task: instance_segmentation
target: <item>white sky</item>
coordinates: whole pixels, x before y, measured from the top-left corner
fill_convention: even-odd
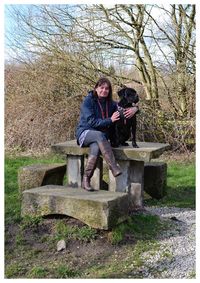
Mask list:
[[[17,27],[15,21],[10,17],[9,13],[6,13],[7,9],[6,8],[9,8],[9,3],[16,4],[20,1],[18,1],[6,1],[4,19],[5,29],[5,34],[8,35],[9,30],[11,34],[13,34]],[[156,54],[156,61],[158,62],[159,61],[163,63],[167,63],[163,61],[163,52],[169,59],[169,55],[171,51],[170,47],[163,43],[161,47],[162,51],[162,53],[159,49],[155,44],[151,46],[152,52],[153,50],[152,54]],[[163,23],[169,22],[168,15],[161,9],[159,9],[154,6],[151,11],[151,14],[156,18],[158,23],[164,22]],[[4,43],[6,47],[5,49],[5,53],[4,55],[6,60],[11,59],[9,58],[15,57],[16,53],[6,44],[6,37]],[[35,39],[31,39],[33,40],[29,40],[29,42],[27,45],[27,50],[38,50],[37,44],[33,44],[33,46],[31,46],[31,42],[34,43]],[[65,1],[42,1],[45,3],[51,4],[54,3],[68,3]],[[104,4],[106,7],[111,6],[119,1],[113,2],[115,1],[112,1],[108,4]],[[23,1],[25,3],[36,4],[39,2],[37,1]],[[130,63],[130,67],[133,63],[132,58],[132,51],[131,54],[131,62],[130,60],[125,63]],[[21,43],[25,42],[25,38],[21,37]],[[165,8],[168,9],[169,4],[163,3],[165,4]],[[85,3],[94,3],[96,2],[94,1],[89,1]],[[75,2],[73,3],[77,3],[76,1],[70,1],[70,3]],[[84,1],[80,1],[79,3],[84,3],[86,2]],[[126,3],[132,2],[130,1],[126,1]],[[155,4],[159,4],[157,0]],[[118,61],[114,64],[118,65]],[[21,50],[21,55],[23,51],[24,50]],[[131,53],[127,51],[127,54]],[[113,63],[113,57],[111,60],[112,60]],[[122,64],[119,61],[120,65]],[[21,0],[20,3],[22,3],[22,1]],[[148,1],[144,1],[142,2],[146,2]],[[155,27],[156,29],[157,31],[157,27]],[[153,1],[152,3],[149,4],[153,4]],[[20,50],[17,51],[20,52]],[[108,59],[107,62],[109,62]],[[147,31],[146,34],[147,36]]]

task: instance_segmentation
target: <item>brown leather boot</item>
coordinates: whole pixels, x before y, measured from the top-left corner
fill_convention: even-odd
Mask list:
[[[111,170],[114,177],[116,177],[122,174],[122,172],[119,166],[116,162],[112,149],[110,143],[106,140],[99,143],[98,144],[101,152],[110,169]]]
[[[95,190],[91,187],[90,182],[90,180],[93,175],[94,171],[95,170],[98,157],[93,155],[92,155],[88,156],[88,158],[87,163],[85,168],[82,182],[82,186],[85,190],[89,191],[93,191]]]

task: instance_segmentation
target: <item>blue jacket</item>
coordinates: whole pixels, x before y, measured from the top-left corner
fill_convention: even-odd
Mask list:
[[[80,120],[77,126],[76,132],[76,136],[77,142],[78,144],[78,140],[81,134],[84,130],[97,130],[105,132],[105,133],[109,131],[109,127],[113,124],[111,118],[110,118],[115,111],[117,111],[117,104],[115,101],[111,100],[108,101],[108,118],[102,118],[102,114],[98,101],[97,97],[93,96],[93,92],[91,90],[85,98],[81,106],[80,116]],[[100,100],[101,105],[104,112],[105,114],[106,104],[106,100]]]

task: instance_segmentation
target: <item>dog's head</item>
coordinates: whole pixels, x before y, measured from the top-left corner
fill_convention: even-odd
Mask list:
[[[133,88],[126,87],[118,91],[118,95],[121,101],[122,99],[123,101],[127,103],[125,104],[130,104],[137,103],[139,101],[139,97],[137,93]]]

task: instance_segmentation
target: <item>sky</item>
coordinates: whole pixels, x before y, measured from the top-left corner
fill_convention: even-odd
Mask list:
[[[14,21],[10,16],[8,10],[11,4],[12,5],[16,5],[22,7],[23,9],[32,5],[30,4],[58,4],[87,3],[87,4],[91,3],[97,3],[97,1],[83,1],[79,0],[75,1],[71,0],[72,1],[36,1],[38,0],[32,1],[24,1],[4,0],[1,5],[3,6],[4,10],[4,42],[5,50],[4,59],[9,59],[9,53],[12,54],[12,50],[8,47],[6,38],[6,34],[8,37],[9,31],[10,29],[13,33],[13,26],[15,31],[16,30]],[[146,1],[139,1],[142,3],[155,4],[159,4],[159,2],[166,5],[170,3],[179,3],[180,1],[166,1],[163,3],[163,1],[150,1],[152,2]],[[157,13],[156,8],[153,8],[152,12],[152,15],[157,15],[159,20],[161,21],[165,18],[165,14],[161,14],[161,10],[157,11],[159,12]],[[168,46],[166,45],[165,45],[161,48],[164,50],[165,54],[169,54],[170,50]],[[117,3],[121,3],[124,1],[109,1],[109,6]],[[157,60],[160,52],[160,58],[164,58],[163,57],[159,50],[156,50],[157,54]],[[197,1],[182,1],[180,2],[182,3],[186,3],[190,2],[190,3],[194,2],[195,3]],[[134,1],[125,1],[126,4],[130,3],[134,4]],[[104,3],[105,7],[108,4]],[[101,1],[101,3],[102,3],[106,1]]]
[[[4,20],[5,28],[4,26],[5,34],[4,38],[5,42],[5,52],[4,57],[5,55],[5,60],[10,60],[8,59],[12,58],[12,54],[14,54],[12,50],[9,46],[7,39],[7,36],[9,36],[13,34],[13,38],[14,38],[15,30],[17,30],[17,28],[14,19],[10,16],[9,9],[12,5],[10,4],[5,4],[4,7]],[[157,21],[167,21],[166,18],[166,13],[163,11],[154,7],[151,11],[151,13],[156,19],[157,17]],[[150,46],[155,49],[154,51],[156,54],[156,60],[159,61],[157,60],[163,61],[163,55],[155,44]],[[22,10],[30,9],[31,5],[22,4],[20,5],[14,4],[14,5],[17,9],[24,9]],[[163,43],[162,48],[162,49],[166,55],[170,54],[171,50],[168,45],[164,44]],[[26,41],[26,38],[22,37],[20,39],[22,43]],[[58,1],[56,2],[49,2],[49,1],[46,3],[50,4],[54,3],[58,3]],[[103,4],[106,6],[110,6],[114,4],[115,2],[114,3],[110,2],[113,4],[106,5],[108,4]],[[33,2],[30,3],[36,4],[39,2],[35,1]],[[28,48],[30,48],[30,44],[27,44]],[[131,66],[133,62],[132,63],[132,59],[131,60],[130,65]],[[168,9],[167,5],[165,5],[165,8]],[[95,3],[95,1],[91,1],[89,2]],[[131,59],[132,58],[132,52],[131,51]],[[115,64],[116,66],[117,64],[118,60]],[[12,3],[14,2],[13,0]],[[169,60],[169,55],[168,58]]]

